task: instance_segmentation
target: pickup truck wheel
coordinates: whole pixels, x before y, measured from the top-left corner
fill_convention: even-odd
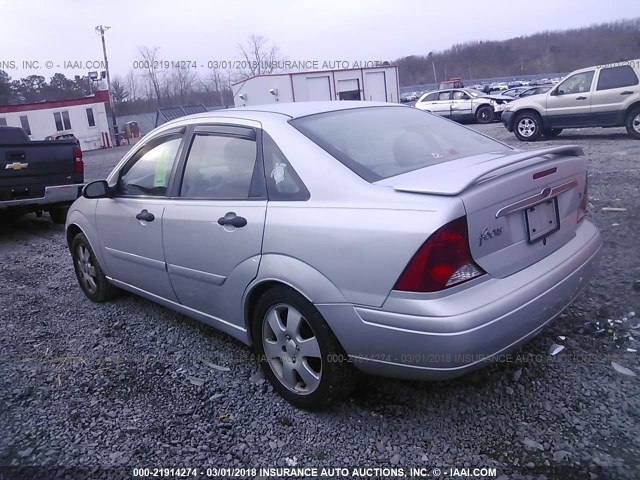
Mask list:
[[[534,112],[525,112],[518,114],[514,122],[514,133],[517,138],[522,141],[535,141],[539,139],[542,134],[542,121],[540,115]]]
[[[286,287],[275,287],[267,291],[258,299],[254,314],[252,328],[253,341],[261,369],[276,391],[290,403],[303,408],[317,408],[349,394],[355,385],[355,372],[344,351],[317,309],[300,294]]]
[[[493,108],[489,105],[485,105],[478,108],[476,112],[476,119],[478,123],[485,124],[489,123],[493,120],[494,112]]]
[[[626,123],[626,127],[628,134],[637,139],[640,139],[640,108],[636,108],[632,110],[627,114]]]
[[[115,297],[118,289],[109,283],[101,269],[85,235],[80,233],[74,237],[72,244],[71,250],[76,276],[80,286],[85,295],[93,302],[100,303],[111,299]]]
[[[67,215],[69,208],[67,207],[57,207],[53,208],[48,212],[51,219],[54,224],[65,224]]]
[[[544,136],[551,138],[556,137],[564,130],[561,128],[554,128],[550,129],[545,129],[544,132]]]

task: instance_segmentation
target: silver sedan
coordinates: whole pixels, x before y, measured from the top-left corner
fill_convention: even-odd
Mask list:
[[[400,105],[360,102],[302,102],[212,112],[178,119],[154,130],[123,158],[106,180],[89,183],[68,214],[66,233],[80,287],[90,300],[103,303],[124,289],[218,328],[255,349],[264,373],[276,390],[290,402],[303,407],[316,407],[350,393],[356,371],[410,379],[437,379],[457,377],[532,338],[577,297],[597,268],[602,242],[597,228],[584,218],[587,201],[586,165],[579,148],[568,146],[523,152],[432,114]]]

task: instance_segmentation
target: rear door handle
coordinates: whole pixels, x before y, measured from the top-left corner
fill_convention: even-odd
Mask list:
[[[155,217],[152,213],[148,212],[145,208],[140,213],[136,215],[136,219],[140,220],[141,221],[150,222],[154,221]]]
[[[236,228],[241,228],[247,225],[247,221],[244,217],[238,216],[233,212],[227,212],[225,216],[218,219],[218,224],[222,226],[230,225]]]
[[[619,94],[621,95],[630,95],[634,93],[631,91],[624,91]]]
[[[581,96],[580,97],[576,97],[576,100],[586,100],[587,98],[588,97]]]

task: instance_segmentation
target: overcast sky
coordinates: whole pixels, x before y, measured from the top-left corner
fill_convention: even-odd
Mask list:
[[[93,30],[99,24],[111,26],[106,35],[111,75],[125,75],[133,66],[140,46],[159,47],[161,60],[195,60],[201,73],[206,74],[209,62],[239,59],[238,45],[252,34],[259,34],[278,44],[282,55],[290,60],[309,61],[360,61],[393,60],[403,56],[443,50],[456,43],[478,40],[499,40],[549,30],[572,28],[640,16],[640,0],[555,0],[551,1],[459,0],[318,0],[314,1],[290,0],[214,0],[208,1],[170,0],[109,0],[101,2],[86,0],[0,0],[2,23],[2,40],[0,44],[0,67],[16,78],[31,74],[50,76],[59,70],[69,77],[87,74],[86,60],[103,60],[100,38]],[[23,61],[38,61],[38,69],[23,69]],[[73,68],[64,69],[65,61],[74,63]],[[15,62],[15,68],[7,68],[7,62]]]

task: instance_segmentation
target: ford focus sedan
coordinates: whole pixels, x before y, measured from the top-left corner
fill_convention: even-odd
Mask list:
[[[220,111],[180,118],[154,130],[123,158],[106,180],[90,183],[69,211],[66,230],[78,282],[85,295],[94,302],[108,301],[122,288],[218,328],[255,349],[266,377],[283,397],[299,407],[317,407],[350,393],[356,371],[406,379],[440,379],[457,377],[532,338],[577,297],[597,268],[602,244],[598,229],[584,218],[587,201],[586,167],[580,148],[569,146],[523,152],[440,117],[401,105],[360,102],[304,102]]]

